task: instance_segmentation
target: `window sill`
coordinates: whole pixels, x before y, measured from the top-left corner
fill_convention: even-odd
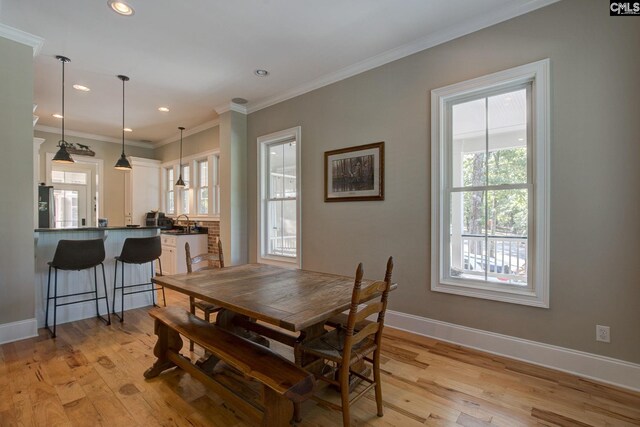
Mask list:
[[[297,268],[297,269],[301,268],[299,263],[298,258],[291,258],[271,256],[260,256],[256,259],[258,263],[266,264],[288,268]]]
[[[469,284],[440,281],[436,281],[431,284],[431,291],[440,292],[470,297],[517,304],[543,308],[549,308],[549,302],[547,297],[527,288],[521,289],[507,288],[509,289],[498,289]]]

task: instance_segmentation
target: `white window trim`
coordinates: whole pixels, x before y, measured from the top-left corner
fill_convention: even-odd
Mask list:
[[[199,171],[197,171],[197,163],[205,159],[209,160],[210,164],[208,182],[209,180],[209,193],[210,213],[216,210],[220,211],[219,206],[216,205],[216,190],[219,186],[219,181],[216,186],[214,178],[218,172],[219,162],[215,162],[214,157],[219,156],[219,150],[210,150],[182,158],[182,164],[190,166],[190,186],[188,187],[191,192],[189,199],[189,214],[186,214],[190,220],[207,221],[219,221],[220,217],[219,213],[203,215],[197,213],[197,204],[195,194],[195,189],[199,187],[193,185]],[[179,176],[180,172],[179,167],[179,159],[161,163],[162,178],[161,199],[161,205],[166,211],[167,177],[167,169],[173,168],[175,180]],[[181,191],[174,187],[174,201],[175,213],[167,214],[168,217],[177,218],[180,214],[182,200],[181,195]]]
[[[301,127],[297,126],[292,128],[262,136],[257,138],[257,186],[258,190],[257,201],[257,262],[262,263],[290,267],[294,265],[298,268],[302,268],[301,221],[302,223],[301,212],[302,201],[301,188]],[[296,145],[296,192],[297,210],[296,227],[296,242],[297,254],[296,258],[267,255],[264,251],[266,235],[265,228],[265,217],[264,200],[266,196],[266,182],[263,178],[263,173],[266,168],[266,158],[265,154],[269,145],[275,143],[295,137]]]
[[[545,308],[549,308],[549,246],[550,212],[549,208],[550,136],[550,68],[549,58],[539,61],[437,89],[431,92],[431,165],[432,169],[431,252],[431,290],[441,292]],[[528,237],[534,239],[530,256],[532,268],[531,282],[533,286],[530,290],[506,289],[490,289],[484,286],[458,283],[446,280],[445,267],[442,262],[441,253],[449,248],[443,248],[444,236],[441,224],[445,214],[444,191],[445,180],[443,175],[446,170],[446,138],[445,109],[449,100],[487,89],[492,89],[524,83],[532,80],[533,108],[532,115],[533,119],[532,138],[533,136],[532,181],[533,216],[535,220],[535,227]]]

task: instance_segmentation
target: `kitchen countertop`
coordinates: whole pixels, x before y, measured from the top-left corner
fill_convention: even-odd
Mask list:
[[[108,227],[83,227],[61,228],[38,228],[33,231],[38,232],[63,232],[86,231],[99,231],[122,230],[129,230],[152,229],[160,229],[156,226],[140,226],[136,227],[118,226],[110,226]]]

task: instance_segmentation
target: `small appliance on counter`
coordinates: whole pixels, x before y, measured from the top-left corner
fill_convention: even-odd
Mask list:
[[[98,227],[103,228],[108,227],[108,219],[104,218],[98,218]]]
[[[153,227],[154,226],[158,226],[158,220],[159,212],[157,211],[151,211],[146,214],[146,221],[145,225]]]
[[[157,222],[157,226],[158,226],[162,229],[172,229],[174,224],[174,222],[172,218],[166,217],[164,213],[160,212],[158,214]]]

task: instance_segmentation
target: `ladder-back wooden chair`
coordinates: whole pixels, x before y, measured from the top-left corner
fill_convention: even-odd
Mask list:
[[[218,254],[211,253],[201,254],[192,258],[191,256],[189,243],[185,243],[185,248],[187,273],[192,273],[192,272],[224,267],[224,258],[221,240],[218,238]],[[195,299],[194,297],[190,297],[190,312],[196,316],[196,309],[202,310],[205,320],[210,323],[211,314],[220,310],[222,308],[205,301]],[[194,270],[194,266],[203,262],[207,262],[207,265]],[[190,340],[190,351],[194,351],[194,342]]]
[[[380,357],[382,334],[388,297],[391,286],[391,278],[393,267],[393,260],[391,256],[388,260],[384,281],[377,281],[362,289],[361,284],[363,273],[362,262],[357,267],[350,308],[346,324],[308,342],[300,344],[299,351],[335,363],[335,369],[327,375],[317,375],[318,379],[325,381],[339,388],[341,395],[341,407],[314,395],[314,399],[342,411],[343,415],[343,423],[345,427],[350,425],[349,406],[374,387],[378,416],[383,416],[383,411],[380,368]],[[368,385],[358,393],[350,399],[350,375],[357,377]],[[371,363],[373,370],[373,380],[357,371],[353,370],[352,366],[364,361]],[[365,318],[377,314],[376,322],[365,322]],[[357,329],[356,325],[364,325],[361,329]],[[299,414],[299,406],[295,410]],[[376,294],[380,295],[371,299]]]

